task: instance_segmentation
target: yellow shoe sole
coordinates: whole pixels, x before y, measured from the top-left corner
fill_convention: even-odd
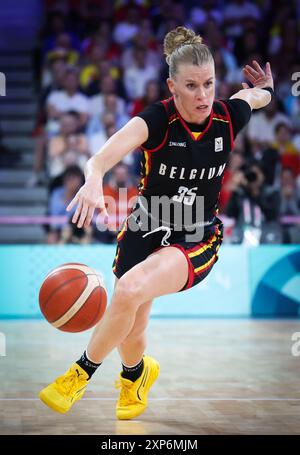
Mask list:
[[[66,413],[69,410],[60,407],[49,399],[43,392],[42,390],[39,394],[39,397],[42,402],[46,405],[53,410],[62,414]]]
[[[59,413],[64,414],[68,412],[72,406],[76,401],[80,400],[83,395],[85,391],[85,390],[72,402],[70,406],[66,407],[59,406],[55,401],[50,399],[43,389],[39,394],[39,397],[41,401],[51,409]]]

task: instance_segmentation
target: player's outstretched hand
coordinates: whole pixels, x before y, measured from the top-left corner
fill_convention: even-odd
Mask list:
[[[270,87],[274,90],[274,84],[271,69],[270,63],[268,62],[266,63],[265,72],[260,66],[257,61],[253,60],[253,66],[247,65],[243,68],[243,72],[244,76],[248,79],[255,88],[263,88]],[[246,83],[242,83],[244,89],[250,88],[248,87],[250,86]]]
[[[67,207],[67,211],[69,211],[77,204],[76,210],[72,218],[72,222],[77,225],[78,228],[85,227],[89,226],[94,214],[95,209],[98,208],[102,211],[104,216],[108,218],[108,216],[105,205],[103,195],[102,179],[97,176],[93,177],[89,177],[86,181],[85,184],[81,187]]]

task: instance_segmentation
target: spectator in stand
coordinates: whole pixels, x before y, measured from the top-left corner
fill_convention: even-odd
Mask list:
[[[226,99],[230,98],[231,94],[235,92],[233,88],[233,85],[223,81],[221,81],[217,84],[216,91],[216,98],[219,99]]]
[[[107,61],[106,55],[108,50],[108,46],[107,43],[103,43],[100,45],[94,45],[89,55],[89,60],[87,64],[82,68],[80,75],[80,85],[86,92],[90,93],[95,83],[99,82],[102,77],[108,74],[114,79],[120,79],[120,72],[117,66]]]
[[[64,172],[62,180],[62,185],[53,190],[48,201],[48,216],[67,216],[72,218],[75,211],[73,209],[70,213],[66,212],[66,208],[84,182],[84,174],[78,166],[69,166]],[[59,242],[64,223],[51,223],[48,228],[47,243],[51,244],[55,244]]]
[[[232,243],[247,243],[250,237],[253,242],[253,245],[257,245],[261,240],[264,230],[264,237],[267,237],[266,232],[268,228],[268,224],[271,224],[278,219],[279,211],[279,191],[269,192],[265,191],[264,184],[264,176],[258,164],[254,162],[250,165],[246,166],[240,170],[237,171],[237,175],[233,177],[235,184],[235,189],[233,190],[227,206],[226,213],[227,216],[235,219],[235,225],[232,238]]]
[[[219,27],[223,21],[223,15],[221,11],[217,6],[216,0],[204,0],[199,5],[193,7],[190,12],[189,18],[189,22],[192,26],[192,27],[196,29],[200,27],[201,29],[204,27],[208,20],[213,19]]]
[[[104,115],[111,114],[113,115],[115,125],[117,130],[123,127],[127,123],[129,119],[128,115],[124,112],[122,113],[118,108],[118,97],[114,94],[103,95],[103,108],[101,112],[97,114],[92,116],[90,120],[88,125],[87,132],[88,136],[97,133],[101,132],[105,129],[105,125],[103,123],[102,119]]]
[[[222,60],[226,68],[226,78],[233,79],[232,74],[236,74],[241,71],[239,67],[238,69],[236,58],[233,52],[230,51],[226,38],[221,32],[217,24],[213,19],[209,19],[205,24],[204,33],[205,39],[207,43],[214,53],[218,51],[221,55]]]
[[[159,2],[160,14],[160,21],[159,25],[157,29],[156,35],[159,42],[162,42],[166,33],[180,25],[185,24],[186,15],[185,11],[186,10],[182,11],[182,6],[172,0],[162,0]]]
[[[242,171],[240,170],[245,163],[245,159],[242,152],[243,148],[242,138],[239,134],[235,140],[235,145],[234,149],[231,153],[228,165],[225,169],[223,177],[223,182],[219,200],[219,207],[220,213],[224,213],[230,199],[233,191],[235,191],[241,179],[240,174]]]
[[[133,5],[128,7],[126,16],[123,21],[117,22],[114,28],[113,33],[113,37],[115,42],[124,48],[140,31],[140,22],[139,11],[136,6]]]
[[[264,174],[265,180],[265,186],[271,189],[280,189],[280,185],[281,165],[280,158],[278,150],[271,147],[263,150],[262,155],[260,161],[261,167]]]
[[[95,238],[106,243],[111,243],[115,242],[117,233],[126,217],[127,217],[131,209],[134,205],[138,192],[137,188],[133,183],[130,175],[128,166],[122,162],[119,162],[111,171],[108,182],[103,187],[103,192],[107,206],[107,212],[109,216],[108,228],[105,231],[99,230],[95,232]]]
[[[63,52],[66,54],[68,64],[74,66],[72,65],[77,65],[80,55],[78,51],[73,48],[71,35],[68,32],[62,31],[56,37],[53,49],[49,50],[46,55],[46,60],[48,60],[52,58],[56,53]]]
[[[260,9],[252,2],[245,0],[232,0],[227,2],[223,12],[225,32],[228,37],[235,39],[241,36],[245,29],[245,25],[250,21],[255,21],[255,23],[261,22],[262,16]]]
[[[119,61],[121,54],[121,50],[117,43],[113,42],[111,31],[111,25],[109,21],[101,21],[100,25],[83,41],[81,49],[84,58],[89,59],[94,47],[102,47],[105,42],[106,49],[105,56],[105,60],[111,62],[115,64]]]
[[[290,127],[283,123],[279,123],[275,129],[275,141],[271,146],[263,150],[261,160],[261,164],[265,177],[265,182],[268,187],[280,189],[281,187],[281,173],[283,168],[288,168],[293,172],[294,178],[300,177],[300,155],[299,151],[293,142],[293,139],[291,135]]]
[[[45,57],[44,64],[42,70],[41,82],[43,87],[51,83],[51,73],[49,70],[49,66],[53,60],[62,59],[69,66],[75,66],[78,64],[80,53],[71,48],[71,39],[68,33],[63,32],[58,35],[57,42],[58,42],[57,47],[47,53]]]
[[[262,54],[262,49],[263,51],[262,60],[265,61],[266,59],[265,54],[265,50],[260,40],[260,34],[257,29],[250,29],[245,31],[242,36],[241,36],[235,41],[234,52],[235,57],[236,55],[237,61],[239,66],[243,66],[245,60],[248,61],[252,54]]]
[[[141,98],[145,95],[146,87],[147,82],[153,79],[158,80],[159,74],[159,70],[152,66],[146,64],[146,52],[144,48],[136,46],[134,52],[134,66],[126,69],[124,73],[124,84],[127,96],[131,100],[135,100]]]
[[[149,80],[146,85],[145,90],[145,95],[141,98],[134,101],[129,108],[130,116],[133,117],[144,109],[149,105],[162,99],[162,97],[160,85],[158,81],[154,80]]]
[[[40,33],[40,38],[43,43],[42,48],[42,56],[44,60],[46,53],[54,49],[56,45],[56,40],[58,35],[66,30],[66,20],[64,14],[58,11],[53,11],[48,13],[45,19],[45,24]]]
[[[135,10],[135,14],[138,18],[140,20],[149,15],[149,8],[152,3],[147,0],[119,0],[114,3],[114,14],[113,18],[116,23],[121,23],[127,20],[128,12],[130,8]]]
[[[277,87],[278,95],[281,99],[289,93],[289,89],[288,84],[283,90],[282,83],[287,79],[286,74],[288,68],[291,73],[290,69],[295,62],[299,61],[300,42],[299,39],[298,22],[295,13],[291,12],[289,13],[294,15],[285,18],[280,25],[278,31],[280,32],[277,36],[277,43],[270,52],[272,56],[272,61],[277,70]]]
[[[92,243],[93,239],[93,230],[92,226],[84,227],[80,229],[72,223],[70,218],[68,225],[67,223],[62,229],[58,243],[59,245],[68,244],[79,244],[84,245]]]
[[[56,88],[55,78],[56,76],[56,72],[59,72],[60,68],[64,68],[66,70],[68,66],[67,59],[67,53],[63,50],[53,53],[47,61],[43,68],[43,72],[42,77],[41,84],[43,91],[49,87],[50,89],[47,94],[48,96],[52,90],[53,92]],[[63,88],[63,83],[64,79],[62,79],[59,84],[58,87],[59,90]]]
[[[48,67],[49,71],[47,79],[47,83],[43,84],[42,92],[41,93],[40,98],[44,106],[47,99],[50,94],[55,91],[60,91],[64,89],[64,84],[66,73],[68,67],[64,53],[59,53],[49,60],[49,65]]]
[[[78,72],[76,68],[67,66],[63,67],[63,61],[59,60],[59,70],[56,70],[56,76],[52,75],[52,77],[56,77],[56,82],[46,99],[46,101],[38,119],[38,123],[35,132],[38,135],[35,146],[33,162],[33,171],[32,175],[26,184],[29,188],[45,182],[46,178],[44,172],[45,164],[45,155],[48,143],[48,138],[58,133],[59,129],[59,119],[65,112],[74,111],[80,113],[80,128],[84,127],[88,118],[88,100],[86,96],[79,92],[78,77]],[[57,73],[59,74],[58,80]]]
[[[219,81],[225,80],[226,82],[226,76],[227,72],[224,60],[222,54],[220,50],[215,50],[214,55],[215,66],[216,82],[216,87],[218,90],[218,85]]]
[[[273,100],[263,109],[251,116],[248,126],[246,130],[246,134],[250,142],[252,150],[253,156],[257,158],[261,158],[262,150],[269,147],[274,143],[275,139],[275,130],[276,126],[280,123],[286,123],[287,125],[291,124],[289,118],[284,114],[278,111],[278,103],[274,97]]]
[[[300,216],[300,196],[293,170],[287,167],[283,167],[281,174],[281,200],[280,211],[281,215],[291,215]]]
[[[86,91],[86,90],[90,83],[96,79],[99,80],[102,75],[103,75],[100,69],[101,62],[105,59],[106,48],[106,44],[102,42],[103,43],[95,45],[91,48],[89,52],[85,57],[84,63],[82,66],[79,79],[81,88]]]
[[[60,1],[52,5],[49,9],[49,0],[47,0],[46,11],[45,24],[41,32],[40,38],[43,42],[43,55],[46,55],[47,52],[52,50],[56,47],[57,39],[60,34],[65,32],[69,34],[71,38],[71,48],[79,51],[80,47],[80,40],[78,35],[81,31],[79,26],[78,28],[76,22],[72,20],[72,15],[69,7],[67,6],[65,1]],[[74,12],[74,7],[72,12]]]
[[[102,115],[104,111],[105,105],[104,106],[105,101],[105,97],[112,94],[116,95],[117,93],[115,81],[113,79],[110,74],[107,74],[101,78],[99,85],[99,91],[100,93],[91,97],[89,105],[89,111],[91,115]],[[117,111],[120,116],[126,114],[126,104],[124,99],[117,95]]]
[[[60,56],[57,58],[53,58],[49,63],[49,72],[48,83],[43,88],[40,94],[39,101],[39,108],[36,122],[36,126],[34,131],[34,135],[37,136],[43,132],[44,125],[46,124],[47,118],[46,105],[46,101],[50,94],[54,91],[59,91],[63,90],[67,67],[65,59]]]
[[[282,217],[287,216],[298,217],[298,223],[288,222],[290,223],[282,223],[283,237],[283,242],[288,244],[293,243],[300,243],[300,227],[299,223],[300,213],[300,203],[299,192],[297,192],[297,186],[296,181],[293,170],[287,167],[282,169],[281,176],[281,184],[280,207],[280,214]]]
[[[140,24],[141,22],[141,29],[143,32],[140,37],[135,37],[135,44],[139,43],[144,46],[149,50],[155,51],[155,53],[157,52],[159,48],[159,44],[156,36],[154,32],[153,22],[150,17],[146,17],[146,18],[141,19]],[[152,63],[155,63],[157,56],[155,56],[155,58]],[[161,61],[160,57],[158,64],[160,65]],[[161,56],[162,58],[162,53]]]
[[[47,99],[47,108],[48,120],[46,128],[49,135],[50,136],[57,134],[59,129],[59,120],[63,114],[69,111],[73,111],[78,113],[79,123],[79,128],[84,129],[89,118],[88,99],[84,94],[80,93],[79,86],[78,70],[73,67],[67,67],[63,90],[52,92]]]
[[[96,116],[92,119],[95,120],[90,125],[87,132],[89,144],[89,148],[92,155],[98,152],[100,148],[104,145],[111,135],[109,132],[117,132],[116,121],[116,115],[110,112],[103,112],[102,116]]]
[[[116,125],[117,129],[119,129],[124,126],[124,124],[128,122],[129,118],[127,113],[125,112],[127,111],[121,112],[118,108],[118,97],[114,94],[110,94],[103,97],[104,104],[104,112],[114,114],[116,117]]]
[[[255,61],[256,61],[261,65],[265,64],[262,55],[259,53],[252,53],[252,54],[245,56],[245,57],[241,66],[237,66],[235,70],[232,70],[228,72],[226,76],[225,81],[232,86],[232,91],[234,92],[239,89],[240,85],[244,82],[242,71],[242,68],[249,64],[251,66],[254,60]]]
[[[99,77],[92,81],[91,81],[85,91],[88,96],[91,97],[95,96],[99,94],[99,87],[101,92],[101,87],[102,81],[106,79],[106,75],[108,80],[110,77],[113,81],[113,93],[116,93],[120,98],[125,98],[125,91],[123,82],[123,78],[121,76],[121,71],[118,65],[115,64],[105,59],[99,64]]]
[[[275,141],[273,145],[273,148],[278,151],[282,168],[283,167],[290,168],[293,172],[295,179],[300,173],[300,151],[296,149],[296,148],[292,141],[291,131],[289,126],[284,123],[279,123],[275,128]]]
[[[133,45],[123,50],[121,61],[121,65],[124,71],[128,68],[135,65],[136,63],[135,51],[137,47],[145,48],[145,66],[152,66],[159,69],[161,65],[162,57],[158,43],[153,33],[152,25],[150,19],[143,19],[141,22],[141,30],[144,32],[134,37],[133,41]]]
[[[288,22],[289,18],[298,16],[294,6],[294,2],[281,2],[280,8],[273,8],[269,13],[271,17],[269,17],[269,28],[268,33],[269,37],[268,48],[268,53],[270,56],[278,53],[282,42],[282,34],[284,27]]]
[[[49,176],[51,180],[50,188],[53,188],[59,181],[66,168],[71,165],[76,165],[83,170],[85,164],[90,157],[90,153],[86,136],[80,132],[80,117],[78,113],[71,111],[60,116],[60,134],[51,138],[49,142],[47,158],[47,167]]]

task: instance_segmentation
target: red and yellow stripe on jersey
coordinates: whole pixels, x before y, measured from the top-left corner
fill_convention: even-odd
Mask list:
[[[139,188],[141,192],[145,187],[146,189],[148,176],[150,174],[151,166],[151,153],[146,150],[143,151],[144,155],[144,161],[145,159],[144,169],[144,174],[140,182],[140,185]]]
[[[120,250],[119,243],[121,241],[125,234],[126,230],[128,226],[128,216],[124,221],[123,225],[120,231],[117,236],[117,239],[118,245],[116,253],[113,264],[113,269],[112,267],[113,272],[115,272],[117,264],[119,257]]]
[[[123,237],[126,231],[127,227],[127,223],[128,217],[124,220],[123,226],[117,236],[117,241],[119,242]]]
[[[112,269],[114,273],[116,271],[117,263],[119,258],[120,248],[118,244],[116,255],[114,259],[113,265]]]
[[[216,225],[214,234],[205,241],[199,243],[191,248],[187,248],[179,244],[173,244],[170,246],[174,246],[180,249],[185,255],[187,259],[188,263],[189,270],[188,281],[184,289],[187,289],[193,286],[195,282],[198,282],[200,278],[201,280],[207,275],[214,264],[218,259],[218,251],[222,242],[222,233],[220,229]]]

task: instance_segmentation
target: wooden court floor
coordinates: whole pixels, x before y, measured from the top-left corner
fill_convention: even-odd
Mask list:
[[[300,323],[295,320],[256,320],[238,319],[234,320],[196,319],[151,319],[148,331],[148,353],[160,362],[161,374],[149,394],[149,405],[146,411],[134,421],[116,421],[114,410],[118,392],[113,386],[120,370],[120,360],[116,350],[108,356],[95,375],[84,397],[65,415],[54,413],[38,400],[37,395],[40,389],[66,370],[74,360],[78,359],[85,348],[91,332],[76,334],[68,334],[58,331],[43,321],[0,321],[0,331],[6,336],[6,356],[0,356],[0,434],[56,434],[141,435],[272,434],[300,434],[300,356],[293,355],[292,346],[295,342],[292,338],[293,333],[300,332]]]

